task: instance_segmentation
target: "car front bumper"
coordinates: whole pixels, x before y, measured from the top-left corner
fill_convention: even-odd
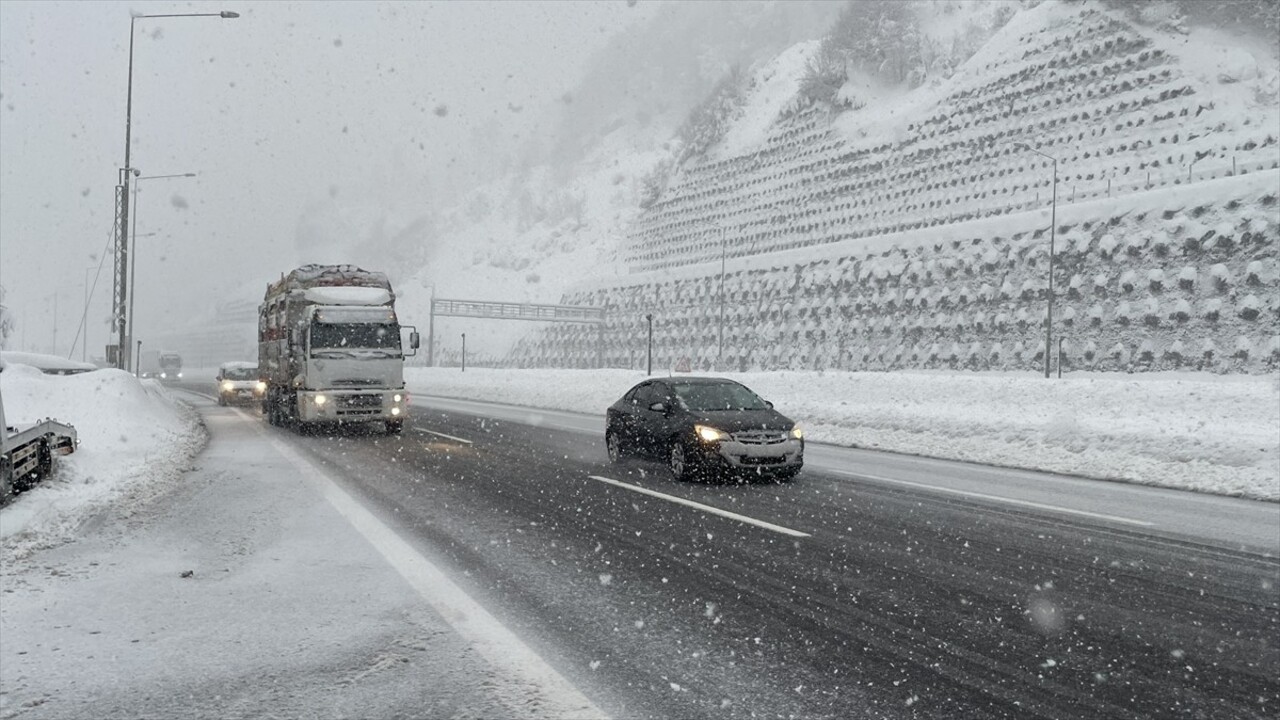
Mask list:
[[[722,468],[731,470],[763,473],[796,472],[803,466],[804,440],[797,438],[788,438],[782,441],[768,443],[742,442],[735,439],[710,442],[699,441],[700,458],[705,466]]]
[[[257,383],[247,383],[243,385],[235,384],[230,388],[223,386],[219,386],[219,394],[222,400],[228,403],[239,402],[243,402],[247,403],[261,400],[264,393],[259,391],[256,387]]]

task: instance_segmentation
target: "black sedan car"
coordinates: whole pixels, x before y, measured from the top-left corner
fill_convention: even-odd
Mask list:
[[[713,471],[727,471],[786,479],[793,477],[802,469],[804,445],[802,429],[744,385],[728,379],[697,377],[649,379],[635,386],[607,410],[606,443],[610,459],[617,464],[628,455],[656,457],[665,460],[673,476],[680,480],[702,477]]]

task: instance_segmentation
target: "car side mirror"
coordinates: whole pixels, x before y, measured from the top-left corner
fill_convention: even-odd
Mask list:
[[[765,403],[766,407],[770,409],[774,409],[774,404],[770,401],[765,400]]]

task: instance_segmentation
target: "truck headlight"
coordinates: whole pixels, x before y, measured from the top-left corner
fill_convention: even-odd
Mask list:
[[[317,394],[319,395],[314,396],[314,401],[316,405],[324,405],[327,401],[327,397],[321,394]]]
[[[392,407],[389,413],[393,416],[399,416],[401,413],[401,408],[397,407]]]
[[[403,398],[402,394],[398,393],[397,393],[393,395],[393,401],[397,403],[402,402]]]
[[[726,441],[730,439],[729,434],[714,427],[703,425],[695,425],[694,429],[699,438],[705,442],[709,442]]]
[[[262,381],[258,381],[255,386],[255,389],[258,394],[264,394],[267,389],[267,384]]]
[[[234,388],[233,383],[230,381],[224,381],[221,387],[224,392],[231,392]]]

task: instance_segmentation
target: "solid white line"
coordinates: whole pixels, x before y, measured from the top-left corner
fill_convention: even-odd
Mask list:
[[[1129,518],[1080,510],[1030,501],[944,487],[904,480],[887,478],[835,469],[831,469],[827,471],[850,477],[909,486],[940,492],[1045,510],[1106,520],[1121,523],[1147,527],[1155,526],[1155,523]]]
[[[468,445],[472,445],[473,441],[426,429],[420,428],[414,428],[417,432],[430,434],[434,435]]]
[[[793,537],[810,537],[810,534],[794,530],[767,522],[738,514],[678,497],[669,495],[631,484],[596,475],[589,475],[590,478],[636,492],[659,498],[690,507],[709,513],[732,519]]]
[[[287,444],[268,434],[261,423],[255,422],[255,429],[269,441],[279,453],[314,483],[325,498],[387,561],[447,623],[479,653],[496,671],[505,676],[519,696],[511,700],[519,704],[536,706],[549,717],[584,718],[606,718],[606,714],[445,574],[341,488],[333,479]],[[530,698],[525,695],[531,689],[540,697]]]

